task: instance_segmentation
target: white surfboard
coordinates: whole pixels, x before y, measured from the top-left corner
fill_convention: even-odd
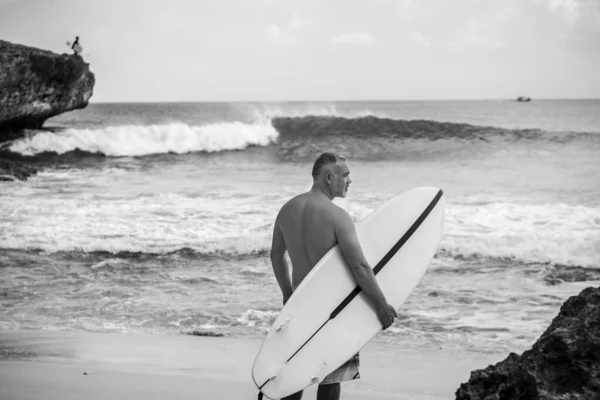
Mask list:
[[[319,262],[296,289],[274,322],[259,351],[252,369],[252,378],[259,389],[267,398],[278,399],[287,396],[319,382],[343,364],[367,344],[381,329],[381,325],[371,304],[360,290],[338,247],[334,246]],[[372,266],[379,284],[389,304],[397,308],[403,303],[420,281],[431,261],[441,238],[444,220],[444,201],[440,188],[420,187],[405,192],[395,197],[369,215],[357,224],[357,234],[367,261]]]

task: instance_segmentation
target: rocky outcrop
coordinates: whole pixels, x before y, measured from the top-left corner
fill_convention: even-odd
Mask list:
[[[89,69],[89,65],[79,56],[65,54],[61,55],[48,51],[0,40],[0,134],[21,129],[32,128],[40,128],[47,119],[70,110],[86,107],[92,94],[95,81],[94,75]]]
[[[504,361],[481,370],[473,371],[468,382],[462,384],[456,393],[456,400],[471,400],[480,399],[484,400],[525,399],[531,400],[562,399],[576,400],[581,399],[600,399],[600,288],[589,287],[576,296],[571,297],[563,304],[558,315],[530,350],[526,351],[521,355],[512,353]]]
[[[0,158],[0,182],[4,181],[25,180],[30,176],[38,172],[34,167],[20,163],[10,160]]]
[[[86,107],[92,94],[95,81],[94,75],[89,69],[89,65],[79,56],[65,54],[61,55],[48,51],[16,44],[0,40],[0,141],[4,141],[15,137],[14,132],[23,129],[31,128],[35,129],[40,128],[47,119],[67,111]]]
[[[59,114],[72,110],[86,107],[93,93],[95,78],[89,67],[80,56],[65,54],[61,55],[48,51],[16,44],[0,40],[0,143],[24,136],[27,129],[40,129],[46,120]],[[25,179],[36,170],[14,161],[0,158],[0,180]]]

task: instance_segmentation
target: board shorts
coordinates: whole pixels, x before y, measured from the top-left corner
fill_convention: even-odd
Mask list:
[[[326,376],[324,380],[319,385],[324,385],[343,382],[361,378],[359,372],[360,362],[359,353],[358,353],[337,369],[330,374]]]

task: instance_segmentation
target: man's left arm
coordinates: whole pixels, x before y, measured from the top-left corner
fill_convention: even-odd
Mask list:
[[[278,220],[276,220],[273,232],[273,237],[270,257],[274,273],[283,295],[283,303],[284,305],[292,294],[293,290],[289,274],[288,264],[285,258],[285,253],[287,249],[285,243],[279,224]]]

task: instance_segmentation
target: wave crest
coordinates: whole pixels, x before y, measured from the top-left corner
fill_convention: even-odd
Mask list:
[[[394,158],[401,154],[405,157],[414,153],[415,157],[425,156],[433,151],[437,157],[438,150],[444,153],[466,143],[484,146],[491,142],[538,141],[556,143],[581,142],[587,146],[600,144],[600,134],[585,132],[551,132],[538,129],[512,129],[428,120],[406,120],[364,115],[349,117],[335,115],[335,109],[316,115],[295,114],[284,116],[279,111],[265,110],[255,115],[252,123],[226,122],[195,126],[178,123],[159,125],[130,125],[107,127],[99,129],[69,129],[62,131],[47,131],[39,132],[33,136],[12,142],[8,148],[12,152],[26,157],[30,156],[43,157],[57,154],[65,158],[73,152],[80,152],[72,156],[101,155],[118,157],[127,156],[142,156],[154,154],[203,152],[208,153],[245,149],[254,146],[266,146],[278,142],[278,154],[285,160],[301,160],[332,148],[341,149],[353,158],[369,160],[373,158]],[[435,148],[430,145],[437,141]]]
[[[307,116],[277,116],[272,119],[272,124],[284,139],[304,138],[311,137],[340,136],[364,138],[422,139],[432,140],[449,139],[474,140],[489,141],[494,138],[502,138],[510,140],[544,140],[558,142],[566,142],[579,139],[600,140],[600,135],[586,132],[550,132],[538,129],[511,129],[488,126],[480,126],[463,123],[440,122],[431,120],[408,120],[385,118],[369,115],[360,116],[355,118],[327,115],[311,115]]]
[[[278,137],[277,131],[269,124],[246,124],[239,122],[229,122],[197,126],[191,126],[181,123],[162,125],[139,126],[135,125],[108,127],[94,130],[90,129],[68,129],[62,132],[41,132],[34,136],[14,142],[10,147],[10,151],[26,155],[33,155],[46,152],[67,153],[77,149],[90,153],[99,153],[109,156],[139,156],[165,153],[214,152],[230,150],[241,150],[251,146],[266,146],[276,141]]]

